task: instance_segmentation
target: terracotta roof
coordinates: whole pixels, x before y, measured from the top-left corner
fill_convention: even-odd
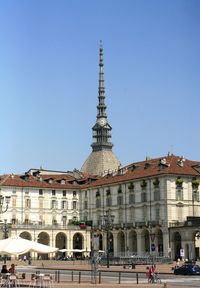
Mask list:
[[[41,181],[35,176],[29,176],[29,181],[26,181],[25,177],[28,175],[12,175],[14,174],[4,175],[0,176],[0,185],[3,186],[30,187],[42,188],[59,189],[84,189],[97,186],[106,185],[117,183],[125,181],[132,181],[138,179],[142,179],[146,177],[152,177],[167,174],[173,174],[179,176],[183,175],[194,176],[200,176],[200,172],[196,171],[194,167],[199,165],[200,167],[200,162],[188,160],[184,158],[175,155],[171,155],[154,159],[133,163],[121,169],[114,175],[107,175],[103,177],[91,175],[92,174],[82,173],[83,178],[77,180],[77,179],[69,175],[64,174],[58,175],[41,175],[42,181]],[[65,184],[61,184],[59,181],[63,179],[66,181]],[[54,182],[50,183],[46,180],[53,179]],[[73,182],[78,184],[74,185]]]
[[[12,174],[4,175],[0,176],[0,186],[7,186],[26,187],[46,188],[55,189],[65,189],[69,188],[74,189],[80,189],[81,185],[79,184],[90,181],[90,179],[98,179],[92,175],[86,174],[87,173],[82,173],[84,177],[83,179],[78,180],[71,176],[65,174],[57,175],[46,175],[38,176],[40,177],[24,174],[26,175],[16,175]],[[65,184],[61,184],[61,180],[65,180]],[[52,182],[48,182],[49,178],[54,180]],[[41,177],[42,181],[39,181]],[[73,183],[77,183],[78,184],[73,184]]]
[[[195,165],[200,165],[200,162],[188,160],[184,158],[174,155],[170,155],[172,156],[167,156],[140,162],[133,163],[127,166],[122,168],[117,175],[107,175],[90,184],[86,186],[81,188],[104,185],[126,181],[130,181],[142,178],[149,177],[157,176],[167,174],[184,175],[196,176],[200,176],[200,173],[196,170],[194,168]],[[181,168],[181,161],[184,164]],[[120,175],[120,173],[121,172],[124,174]],[[166,158],[166,163],[164,162]]]

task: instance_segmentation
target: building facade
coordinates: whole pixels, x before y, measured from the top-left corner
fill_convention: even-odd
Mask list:
[[[70,251],[74,249],[82,250],[85,256],[89,255],[91,248],[91,243],[95,243],[95,249],[108,250],[116,256],[127,256],[135,254],[143,255],[147,253],[175,258],[180,257],[180,250],[184,248],[184,257],[192,259],[199,256],[199,244],[200,232],[196,220],[200,214],[199,190],[200,176],[200,162],[190,160],[169,153],[164,157],[153,159],[148,158],[144,161],[133,163],[123,168],[112,150],[113,145],[110,140],[112,129],[107,120],[104,90],[103,63],[103,49],[101,44],[100,49],[99,91],[96,122],[92,129],[94,141],[92,145],[92,152],[82,166],[81,171],[75,170],[70,172],[52,171],[42,169],[31,169],[22,175],[9,174],[0,176],[0,197],[11,197],[7,212],[0,214],[2,222],[5,218],[9,226],[9,236],[17,235],[29,239]],[[1,238],[6,236],[4,221]]]

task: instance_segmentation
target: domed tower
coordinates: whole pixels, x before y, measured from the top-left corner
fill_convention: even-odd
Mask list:
[[[92,152],[87,159],[83,165],[80,171],[87,173],[95,175],[103,175],[107,173],[112,170],[116,170],[121,165],[117,157],[112,151],[113,144],[111,142],[111,132],[112,128],[109,124],[107,120],[105,100],[104,78],[103,67],[103,50],[102,43],[100,43],[100,50],[99,73],[99,84],[98,95],[99,93],[98,100],[99,102],[97,106],[97,117],[96,124],[92,127],[93,133],[93,143],[91,144]]]

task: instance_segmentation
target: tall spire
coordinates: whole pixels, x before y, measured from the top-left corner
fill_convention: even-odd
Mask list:
[[[100,45],[99,62],[99,86],[98,91],[99,97],[98,95],[99,101],[99,105],[97,106],[98,112],[97,118],[99,118],[103,117],[107,118],[106,113],[106,106],[104,102],[105,98],[104,92],[105,94],[104,84],[104,80],[103,65],[104,67],[103,60],[103,52],[102,41],[100,41]]]
[[[99,151],[105,149],[113,150],[112,149],[113,145],[110,141],[111,135],[110,131],[112,130],[112,127],[108,124],[106,112],[105,97],[104,81],[103,64],[103,52],[102,41],[100,41],[99,58],[99,81],[98,96],[98,100],[99,102],[97,106],[97,117],[96,124],[92,127],[93,133],[93,137],[94,141],[92,144],[93,151]]]
[[[97,116],[96,122],[92,129],[93,131],[93,136],[92,151],[82,166],[81,171],[89,174],[98,175],[106,175],[109,171],[113,171],[117,169],[121,165],[118,159],[112,150],[113,145],[110,141],[112,128],[109,124],[107,120],[105,100],[105,94],[104,84],[103,61],[103,52],[102,41],[100,41],[99,56],[99,80],[98,95]]]

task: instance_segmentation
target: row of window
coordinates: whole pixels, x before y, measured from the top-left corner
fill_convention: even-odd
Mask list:
[[[124,201],[124,199],[122,195],[118,196],[117,197],[117,205],[123,205]],[[129,204],[135,204],[135,194],[130,194],[129,197]],[[147,202],[147,194],[148,193],[145,192],[141,193],[141,202]],[[154,191],[154,201],[159,201],[160,199],[160,195],[159,191]],[[111,197],[107,197],[106,200],[106,206],[112,206],[112,199]],[[101,206],[101,198],[96,198],[96,208],[100,208]],[[88,203],[86,200],[84,203],[84,209],[87,209],[88,207]]]
[[[59,193],[58,191],[54,190],[51,191],[52,196],[56,196],[56,194],[57,192],[60,194],[60,190]],[[44,195],[44,190],[43,189],[39,189],[39,193],[40,197],[42,195]],[[62,191],[62,196],[65,197],[66,197],[67,193],[67,191],[65,190]],[[77,197],[77,192],[75,191],[73,191],[73,197]],[[16,193],[16,189],[15,189],[12,191],[14,195]],[[26,189],[25,194],[29,194],[29,191],[27,190]]]
[[[58,207],[58,201],[56,200],[51,200],[51,209],[57,209]],[[62,202],[61,200],[61,209],[68,209],[68,201],[63,200]],[[25,208],[31,208],[31,199],[25,199]],[[72,209],[77,209],[77,201],[72,201]],[[42,209],[44,205],[42,204],[44,204],[43,200],[40,199],[39,202],[39,208]],[[15,197],[12,201],[12,206],[15,207],[16,207],[16,201]]]
[[[67,216],[63,215],[62,218],[61,223],[59,224],[66,225],[67,223]],[[16,217],[17,216],[13,216],[12,220],[11,218],[11,223],[14,224],[18,224],[19,222],[18,218],[17,220]],[[33,222],[31,220],[30,221],[27,215],[26,218],[23,223],[23,224],[28,225]],[[52,225],[58,225],[58,221],[56,219],[52,219]],[[40,218],[39,225],[42,225],[43,224],[44,226],[45,222],[41,219]]]
[[[178,201],[182,201],[183,199],[183,190],[181,189],[177,189],[176,192],[176,200]],[[159,190],[155,190],[153,194],[153,198],[152,201],[159,201],[160,199],[160,192]],[[192,200],[195,201],[199,201],[199,192],[198,190],[194,190],[192,196],[193,197]],[[130,194],[129,197],[129,204],[135,204],[135,194]],[[121,196],[117,196],[117,205],[123,205],[124,199],[122,195]],[[142,192],[141,195],[141,202],[147,202],[147,194],[146,192]],[[108,207],[112,206],[112,199],[111,197],[107,197],[106,200],[106,206],[108,206]],[[101,206],[101,198],[96,198],[96,208],[100,208]],[[88,209],[88,202],[86,201],[84,201],[84,209]]]

